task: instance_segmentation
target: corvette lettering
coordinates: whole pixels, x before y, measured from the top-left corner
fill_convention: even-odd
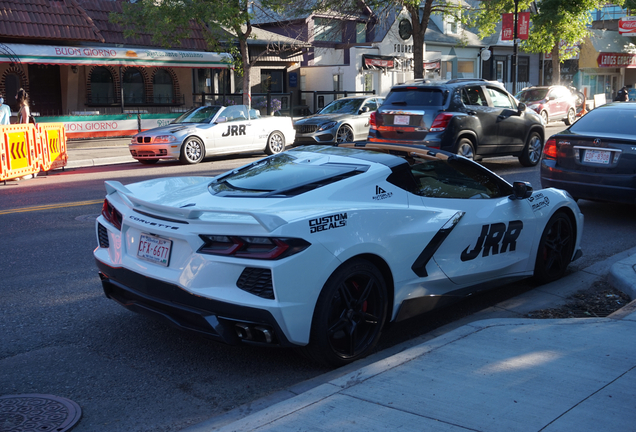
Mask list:
[[[228,125],[228,127],[227,131],[222,134],[223,137],[232,136],[246,135],[246,125]]]
[[[332,229],[346,226],[347,222],[347,213],[340,213],[342,214],[337,214],[309,220],[310,233],[314,233],[328,230]]]
[[[491,250],[493,255],[500,253],[511,252],[516,250],[516,241],[522,231],[523,225],[522,221],[518,220],[509,222],[507,228],[505,223],[498,223],[482,226],[481,232],[472,251],[469,252],[470,244],[461,254],[461,261],[467,261],[475,259],[481,252],[483,257],[490,256]]]
[[[129,218],[134,221],[138,222],[151,226],[160,228],[164,228],[174,230],[178,230],[179,228],[178,226],[174,226],[148,221],[135,216],[130,215]]]

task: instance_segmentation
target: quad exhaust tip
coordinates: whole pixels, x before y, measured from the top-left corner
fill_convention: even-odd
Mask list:
[[[236,333],[239,338],[246,341],[257,342],[269,344],[273,343],[273,336],[271,330],[266,327],[258,325],[254,325],[243,323],[236,323],[235,326]]]

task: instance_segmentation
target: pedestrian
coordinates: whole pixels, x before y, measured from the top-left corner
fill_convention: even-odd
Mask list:
[[[626,86],[623,86],[617,93],[617,95],[615,99],[615,101],[628,101],[629,99],[629,94],[628,90]]]
[[[24,89],[20,88],[17,93],[16,98],[19,106],[18,117],[18,123],[24,124],[29,123],[30,117],[29,100],[27,92]]]
[[[4,103],[4,99],[1,95],[0,98],[0,125],[10,125],[11,110],[9,106],[5,104]]]

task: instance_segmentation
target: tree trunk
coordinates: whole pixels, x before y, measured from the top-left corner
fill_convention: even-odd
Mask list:
[[[559,46],[558,41],[553,48],[551,52],[552,56],[551,55],[552,69],[552,80],[551,85],[560,85],[560,65]]]
[[[424,45],[425,33],[428,26],[431,10],[433,0],[427,0],[421,13],[423,13],[421,21],[419,19],[419,7],[406,6],[407,10],[411,18],[413,30],[413,52],[414,74],[414,79],[422,79],[424,74]]]
[[[251,91],[250,76],[251,68],[249,56],[249,52],[246,38],[239,38],[239,46],[243,63],[243,104],[248,106],[251,110]]]

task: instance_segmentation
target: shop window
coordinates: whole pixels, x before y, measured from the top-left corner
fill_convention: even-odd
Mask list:
[[[364,75],[364,91],[368,92],[373,91],[373,75],[370,73],[368,73]]]
[[[340,22],[332,19],[320,18],[314,18],[314,40],[319,41],[338,42],[342,42],[342,33],[341,29]]]
[[[172,77],[170,75],[166,70],[162,69],[158,69],[155,73],[153,79],[153,97],[154,103],[159,104],[168,104],[174,102],[173,83]]]
[[[13,73],[8,73],[5,78],[5,92],[4,96],[5,104],[9,105],[12,111],[16,111],[20,109],[19,108],[16,97],[18,90],[22,87],[20,78],[17,74]]]
[[[458,72],[458,77],[461,78],[473,78],[474,76],[474,61],[459,61],[457,62]]]
[[[111,72],[105,67],[100,66],[93,69],[90,80],[91,88],[91,103],[96,104],[112,104],[116,102],[115,93],[115,83]]]
[[[137,104],[145,102],[145,86],[143,76],[140,70],[136,68],[127,68],[123,75],[122,82],[124,97],[124,103],[129,104]]]
[[[517,77],[517,81],[522,83],[529,82],[529,57],[518,57],[518,66],[517,70],[518,72]]]
[[[262,69],[261,72],[261,85],[264,93],[265,92],[280,93],[284,92],[284,82],[285,84],[284,75],[284,70],[270,70]]]

